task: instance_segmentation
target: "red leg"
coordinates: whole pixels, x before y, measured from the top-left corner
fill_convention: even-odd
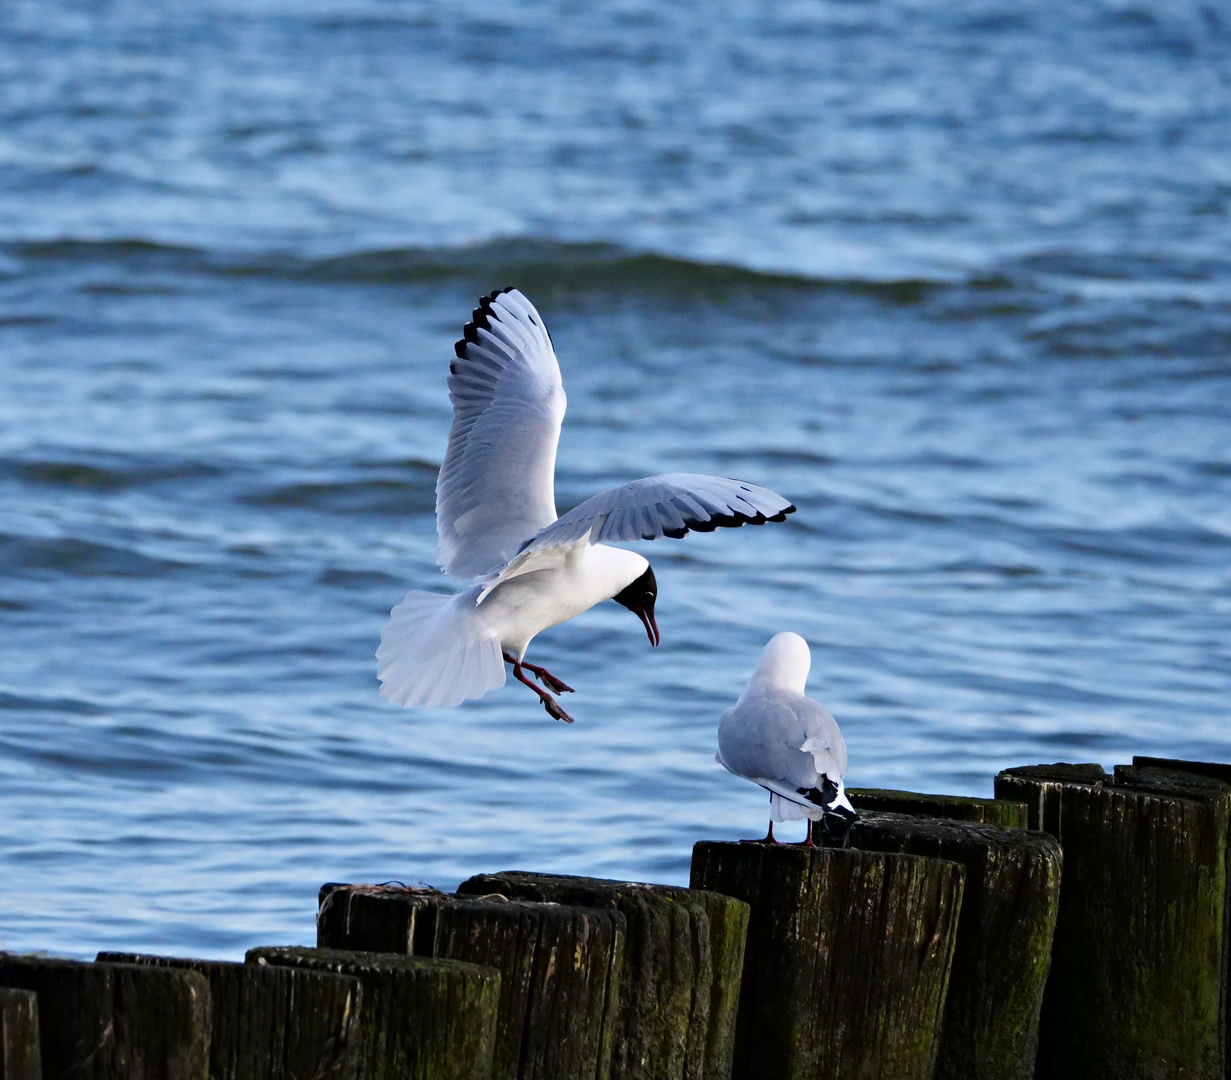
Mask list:
[[[551,695],[537,686],[526,677],[523,671],[523,665],[519,662],[513,660],[515,678],[535,692],[539,697],[549,715],[558,720],[568,723],[574,723],[573,719],[559,704]]]
[[[574,689],[553,675],[541,666],[522,661],[520,666],[530,671],[550,690],[556,693],[575,692]],[[503,658],[508,662],[517,665],[518,661],[506,651]]]
[[[757,839],[741,840],[740,843],[767,843],[777,845],[781,842],[776,840],[773,834],[773,822],[770,820],[766,837]]]

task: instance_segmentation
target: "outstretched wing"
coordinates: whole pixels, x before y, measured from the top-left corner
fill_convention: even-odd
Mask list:
[[[487,583],[480,601],[500,582],[538,568],[549,549],[559,549],[588,540],[589,544],[682,537],[689,531],[709,532],[716,528],[783,520],[797,508],[787,500],[771,490],[734,479],[682,473],[669,473],[639,480],[597,494],[546,526],[524,543],[515,558]]]
[[[520,554],[588,538],[591,543],[680,538],[690,531],[709,532],[717,528],[784,520],[796,508],[786,499],[771,490],[734,479],[682,473],[669,473],[638,480],[597,494],[542,529],[525,543]]]
[[[482,298],[455,349],[457,359],[451,363],[448,383],[454,414],[446,455],[437,482],[438,561],[446,573],[464,580],[496,572],[512,559],[527,540],[556,520],[554,493],[555,459],[566,399],[551,340],[538,312],[518,290],[506,289]]]

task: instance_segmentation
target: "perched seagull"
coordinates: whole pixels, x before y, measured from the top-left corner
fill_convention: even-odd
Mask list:
[[[639,554],[603,543],[684,536],[688,532],[782,520],[796,508],[775,492],[736,480],[681,473],[656,475],[599,493],[558,518],[554,498],[555,459],[566,399],[551,339],[537,311],[519,291],[508,288],[483,297],[456,345],[448,383],[454,411],[445,459],[436,484],[437,559],[445,573],[472,583],[454,596],[412,590],[392,611],[376,655],[382,696],[405,706],[455,705],[504,685],[506,662],[513,665],[514,676],[537,694],[551,717],[573,722],[552,694],[573,689],[541,667],[523,661],[529,642],[540,632],[611,598],[640,616],[653,647],[661,640],[653,611],[658,587],[648,561]],[[535,675],[546,689],[536,686],[524,672]]]
[[[773,822],[787,820],[822,820],[835,813],[849,822],[858,816],[845,793],[843,778],[847,763],[846,746],[835,719],[825,708],[803,694],[812,659],[806,641],[796,633],[786,632],[775,635],[764,648],[758,666],[734,707],[724,710],[719,722],[717,762],[736,775],[753,781],[770,792],[770,825],[765,841],[774,843]],[[805,843],[811,844],[811,831]]]

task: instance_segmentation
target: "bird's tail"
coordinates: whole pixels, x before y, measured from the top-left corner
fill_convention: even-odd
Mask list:
[[[799,802],[785,797],[776,792],[770,791],[771,819],[775,821],[795,821],[807,817],[812,820],[820,820],[823,816],[824,811],[822,807],[810,807],[806,808]]]
[[[390,621],[384,626],[376,655],[382,696],[406,707],[452,706],[482,696],[505,683],[505,668],[498,636],[484,631],[475,616],[474,589],[452,596],[412,590],[392,611]]]

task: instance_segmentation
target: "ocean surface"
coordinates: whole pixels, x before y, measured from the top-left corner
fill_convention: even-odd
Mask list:
[[[1043,761],[1127,761],[1134,752],[1231,760],[1231,19],[1225,6],[1177,0],[835,0],[794,3],[431,3],[406,0],[10,0],[0,11],[0,947],[87,956],[104,947],[236,957],[253,945],[312,942],[316,887],[328,880],[454,883],[475,872],[525,868],[683,883],[693,841],[763,833],[767,798],[713,763],[717,716],[737,695],[771,633],[791,628],[812,643],[810,690],[844,726],[851,784],[987,795],[999,768]],[[409,588],[449,588],[434,565],[434,484],[451,416],[444,381],[453,343],[479,294],[508,284],[527,292],[551,327],[569,397],[556,490],[562,510],[605,486],[667,469],[732,475],[780,490],[799,506],[787,523],[641,545],[660,581],[658,651],[629,612],[608,603],[537,638],[530,654],[572,684],[573,726],[556,724],[517,683],[461,708],[403,712],[379,699],[373,654],[389,610]]]

